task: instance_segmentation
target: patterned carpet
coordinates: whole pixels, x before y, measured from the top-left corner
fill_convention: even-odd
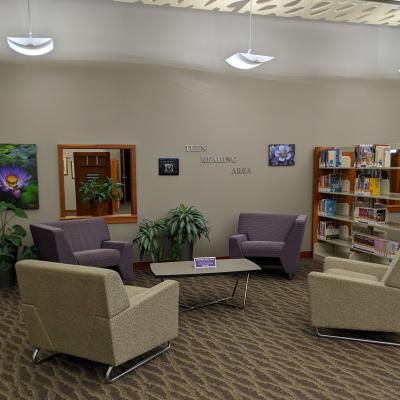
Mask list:
[[[268,272],[251,277],[246,310],[240,310],[220,305],[180,314],[180,335],[172,344],[171,350],[113,384],[105,384],[103,378],[106,366],[67,356],[60,356],[37,366],[30,364],[31,350],[20,314],[18,290],[0,290],[0,400],[55,400],[74,399],[97,400],[101,399],[180,400],[236,400],[241,399],[292,400],[398,400],[400,390],[400,348],[329,340],[316,337],[308,322],[309,310],[306,280],[307,273],[318,268],[309,261],[303,263],[300,271],[291,282],[279,272]],[[232,276],[181,279],[181,297],[188,302],[229,294],[234,282]],[[140,271],[135,274],[138,285],[151,286],[158,282],[148,272]]]

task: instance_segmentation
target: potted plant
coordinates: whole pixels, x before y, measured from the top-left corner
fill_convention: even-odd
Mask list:
[[[169,211],[167,222],[167,228],[172,242],[171,249],[171,256],[173,260],[191,260],[193,257],[193,246],[196,241],[202,237],[206,237],[209,241],[209,230],[208,223],[201,212],[194,207],[181,204],[181,205]]]
[[[24,210],[18,208],[12,203],[1,201],[0,204],[0,288],[9,287],[13,285],[15,278],[15,263],[17,259],[19,249],[21,248],[23,239],[26,235],[25,229],[21,226],[17,224],[10,226],[11,221],[16,217],[26,219],[28,217]],[[38,259],[34,246],[23,246],[22,258]]]
[[[122,183],[117,183],[113,182],[111,178],[108,176],[105,180],[93,179],[85,182],[81,182],[80,185],[79,191],[81,195],[82,201],[86,201],[90,202],[91,212],[93,216],[100,216],[108,214],[109,202],[112,200],[120,200],[122,197]]]
[[[141,261],[145,255],[150,256],[153,262],[159,262],[162,260],[164,253],[163,247],[160,243],[160,239],[162,234],[166,228],[166,220],[165,218],[157,220],[152,220],[144,219],[139,225],[139,231],[136,237],[132,242],[138,244],[140,255]]]

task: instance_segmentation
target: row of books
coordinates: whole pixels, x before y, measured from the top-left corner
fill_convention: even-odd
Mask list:
[[[340,192],[342,187],[340,175],[336,174],[329,174],[327,175],[323,175],[319,177],[319,188],[324,190],[328,190],[331,192]]]
[[[399,250],[399,243],[395,241],[391,240],[382,239],[375,236],[363,234],[364,233],[356,233],[353,235],[352,248],[354,249],[363,251],[371,254],[390,258],[394,256]]]
[[[338,149],[323,149],[325,150],[321,150],[320,154],[319,163],[320,168],[328,167],[331,168],[337,167],[341,167],[342,163],[342,150]]]
[[[355,167],[382,167],[382,168],[391,166],[391,145],[377,145],[359,145],[355,146]]]
[[[339,238],[339,229],[334,221],[320,221],[318,227],[318,238],[323,240],[334,239]]]
[[[365,195],[365,194],[370,195],[377,196],[381,195],[381,179],[362,175],[359,175],[355,180],[354,190],[356,194]]]
[[[371,223],[384,224],[388,222],[388,212],[386,207],[373,207],[354,206],[354,221],[362,223]]]

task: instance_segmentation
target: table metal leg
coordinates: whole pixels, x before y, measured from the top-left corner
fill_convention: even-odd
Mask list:
[[[236,308],[244,309],[246,303],[248,288],[250,274],[248,273],[246,278],[246,282],[244,294],[242,302],[240,305],[229,303],[226,302],[234,299],[237,287],[240,279],[240,275],[238,275],[231,296],[214,300],[209,302],[191,306],[185,304],[179,303],[179,306],[183,308],[182,312],[186,311],[190,311],[208,306],[220,303],[224,305]]]

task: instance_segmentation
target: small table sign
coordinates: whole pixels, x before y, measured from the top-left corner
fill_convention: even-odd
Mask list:
[[[194,258],[194,266],[196,269],[205,268],[216,268],[216,257],[196,257],[198,258]]]

